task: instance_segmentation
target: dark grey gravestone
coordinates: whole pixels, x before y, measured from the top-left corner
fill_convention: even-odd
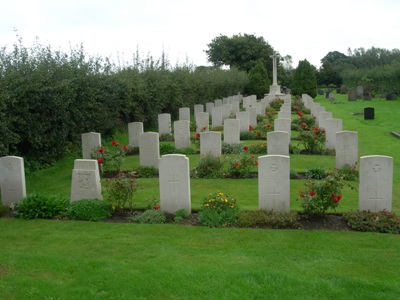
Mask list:
[[[374,120],[374,108],[372,107],[368,107],[364,108],[364,120]]]
[[[344,85],[342,85],[340,89],[340,94],[347,94],[348,90],[346,86]]]
[[[357,91],[353,88],[349,90],[348,95],[348,101],[356,101],[357,97],[356,92]]]
[[[357,86],[356,91],[356,95],[357,99],[363,99],[363,96],[364,90],[362,86]]]
[[[397,98],[397,97],[396,93],[388,93],[386,96],[386,100],[396,100]]]
[[[372,100],[372,96],[370,92],[364,92],[363,95],[363,100]]]

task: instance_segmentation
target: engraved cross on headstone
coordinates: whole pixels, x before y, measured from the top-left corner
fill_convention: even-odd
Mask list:
[[[180,183],[181,182],[177,179],[175,179],[175,175],[174,173],[170,176],[172,176],[172,179],[170,179],[169,178],[168,183],[172,185],[174,197],[176,197],[177,194],[176,189],[176,185]]]
[[[271,197],[274,204],[274,207],[276,207],[276,196],[278,196],[281,194],[276,190],[276,186],[273,186],[271,187],[272,191],[268,191],[268,195],[271,196],[273,197]]]

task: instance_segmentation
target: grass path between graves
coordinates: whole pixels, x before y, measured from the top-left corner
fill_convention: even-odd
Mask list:
[[[1,299],[309,299],[397,299],[400,294],[400,235],[371,233],[287,230],[237,229],[214,229],[202,227],[167,225],[122,224],[69,221],[27,220],[4,218],[0,220],[0,283]]]

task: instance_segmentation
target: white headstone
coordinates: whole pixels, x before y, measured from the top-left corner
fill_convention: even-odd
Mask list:
[[[194,105],[194,116],[196,122],[196,114],[200,112],[204,112],[204,105],[202,104],[198,104]]]
[[[342,119],[333,118],[331,119],[326,119],[324,123],[325,123],[326,127],[325,129],[326,131],[326,148],[329,149],[335,149],[336,143],[336,133],[340,131],[342,131]]]
[[[24,170],[24,161],[22,157],[10,156],[0,157],[0,180],[1,196],[3,205],[11,206],[15,202],[19,201],[26,197],[25,171]]]
[[[196,132],[198,133],[209,130],[209,114],[205,112],[199,112],[197,113],[196,114]]]
[[[345,166],[346,164],[352,167],[356,167],[358,163],[358,133],[354,131],[340,131],[336,133],[336,168],[339,169]]]
[[[267,132],[267,151],[268,155],[282,155],[289,156],[289,146],[288,141],[289,137],[289,133],[285,131],[274,131],[272,132]]]
[[[84,199],[97,199],[102,200],[101,189],[101,184],[100,180],[99,169],[97,160],[89,159],[76,159],[74,162],[74,168],[72,172],[71,190],[71,194],[70,198],[71,202],[74,201]]]
[[[249,118],[249,113],[246,111],[236,112],[236,119],[240,120],[240,132],[248,132],[249,130],[250,121]]]
[[[159,135],[170,135],[171,133],[171,115],[168,113],[158,114],[158,121]]]
[[[326,120],[329,119],[333,118],[332,112],[320,112],[318,118],[318,124],[320,128],[326,129]]]
[[[168,155],[163,155],[160,160],[159,169],[160,200],[161,210],[167,213],[171,213],[172,214],[183,208],[186,212],[191,213],[191,197],[190,188],[189,165],[189,160],[185,155],[173,154]]]
[[[256,127],[257,125],[257,108],[252,106],[246,109],[247,112],[249,112],[249,122],[252,127]]]
[[[274,131],[283,131],[288,132],[288,142],[290,145],[291,137],[291,119],[283,118],[278,118],[274,120]]]
[[[371,155],[373,156],[364,156],[360,158],[359,183],[359,211],[369,210],[375,212],[384,210],[391,211],[392,207],[393,179],[393,158],[388,156]]]
[[[128,128],[129,142],[129,146],[134,148],[135,147],[139,147],[139,134],[142,133],[143,133],[143,123],[141,122],[130,122],[132,123],[128,123]]]
[[[214,103],[212,102],[207,102],[206,105],[206,112],[210,114],[211,116],[212,110],[213,106],[214,108]]]
[[[230,104],[223,104],[223,119],[228,119],[230,117],[232,109],[232,105]]]
[[[204,132],[200,133],[200,154],[203,155],[212,154],[210,155],[220,156],[221,154],[221,134],[220,132],[216,132],[208,131],[209,132]]]
[[[140,166],[152,166],[158,169],[159,161],[160,157],[159,142],[159,134],[154,132],[147,132],[139,134],[139,146]]]
[[[222,117],[222,107],[213,107],[212,110],[212,128],[221,127],[222,125],[223,118]]]
[[[214,102],[215,107],[222,107],[223,105],[223,100],[221,99],[216,99]]]
[[[94,132],[90,132],[88,133],[84,133],[81,135],[82,145],[82,151],[83,159],[91,159],[91,155],[93,151],[98,150],[101,146],[101,134],[99,133]]]
[[[179,120],[185,120],[190,121],[190,108],[188,107],[182,107],[184,108],[179,108]]]
[[[186,120],[180,120],[174,122],[174,134],[175,148],[177,149],[181,149],[188,148],[191,146],[190,141],[190,122]]]
[[[284,118],[282,119],[291,119],[291,112],[289,111],[279,111],[278,114],[278,118],[280,119]]]
[[[258,157],[258,189],[259,209],[272,210],[280,212],[290,212],[290,160],[289,156],[277,155],[267,155]]]
[[[239,144],[240,142],[240,120],[236,119],[225,119],[224,122],[224,143],[229,144]]]

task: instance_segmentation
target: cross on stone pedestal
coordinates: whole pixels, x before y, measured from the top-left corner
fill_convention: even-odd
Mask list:
[[[276,61],[277,57],[279,60],[280,56],[280,55],[275,52],[274,52],[272,56],[269,57],[272,58],[273,62],[273,85],[277,85],[277,65]]]

